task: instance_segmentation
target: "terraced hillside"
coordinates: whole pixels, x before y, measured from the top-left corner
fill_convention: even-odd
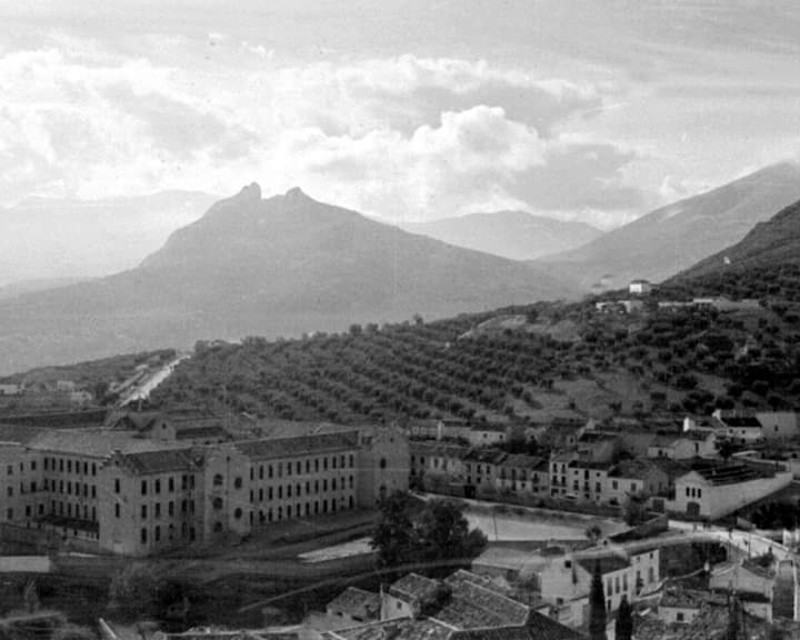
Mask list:
[[[598,313],[591,302],[571,304],[542,303],[428,323],[352,326],[348,333],[275,341],[249,337],[240,344],[199,343],[192,358],[181,364],[174,375],[154,393],[153,403],[160,407],[200,406],[218,412],[247,412],[254,415],[351,423],[367,420],[454,417],[470,419],[546,421],[555,417],[604,416],[614,413],[709,412],[716,408],[796,406],[800,400],[800,383],[794,379],[800,364],[800,334],[796,318],[777,302],[744,312],[721,313],[711,309],[689,308],[624,315]]]

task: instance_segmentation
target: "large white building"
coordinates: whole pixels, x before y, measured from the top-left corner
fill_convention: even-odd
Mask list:
[[[253,439],[220,438],[219,430],[211,427],[176,429],[166,419],[149,423],[146,431],[125,428],[43,429],[0,427],[1,500],[0,525],[79,546],[84,550],[140,555],[235,534],[243,536],[276,522],[374,506],[382,495],[408,488],[408,443],[403,433],[394,428],[363,428],[297,423],[280,435]]]

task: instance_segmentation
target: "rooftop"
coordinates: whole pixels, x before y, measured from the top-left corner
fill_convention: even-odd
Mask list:
[[[523,454],[510,454],[505,459],[500,462],[500,466],[510,468],[533,469],[540,468],[544,462],[544,468],[547,468],[546,460],[539,456],[534,456]]]
[[[435,596],[440,591],[440,582],[420,575],[415,573],[409,573],[393,583],[389,588],[389,592],[397,597],[413,600],[425,601]]]
[[[345,640],[447,640],[454,631],[441,623],[427,619],[416,620],[409,618],[404,618],[386,621],[371,623],[347,629],[325,633],[324,637],[335,639],[339,638]]]
[[[177,472],[193,470],[197,461],[193,456],[190,449],[172,449],[174,450],[146,451],[122,455],[122,464],[138,474]]]
[[[28,446],[33,450],[57,452],[63,455],[71,455],[104,458],[108,457],[117,450],[123,453],[134,453],[182,448],[186,448],[185,444],[173,442],[162,442],[142,437],[135,431],[127,431],[105,428],[88,428],[84,429],[66,429],[46,430],[40,433],[30,441]]]
[[[628,567],[630,563],[627,558],[615,555],[586,558],[577,558],[578,564],[589,573],[593,574],[596,566],[599,562],[601,576],[615,572]]]
[[[546,616],[532,611],[531,616],[525,625],[490,628],[474,629],[455,632],[450,636],[450,640],[585,640],[586,636]]]
[[[354,587],[349,587],[327,605],[329,609],[335,611],[341,611],[346,613],[351,617],[356,617],[365,620],[377,619],[380,615],[381,603],[380,595]]]
[[[235,446],[244,454],[251,458],[258,459],[268,459],[306,455],[317,453],[354,449],[358,446],[359,438],[357,429],[343,432],[324,433],[236,442]]]

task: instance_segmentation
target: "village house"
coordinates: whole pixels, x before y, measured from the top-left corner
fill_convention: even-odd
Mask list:
[[[607,480],[609,470],[614,466],[612,462],[597,462],[579,458],[575,458],[567,466],[568,475],[566,496],[582,500],[598,503],[602,502],[604,497],[604,486]]]
[[[577,459],[578,455],[576,451],[565,451],[551,454],[550,461],[550,495],[554,497],[562,497],[568,495],[570,485],[568,481],[570,474],[568,470],[570,464]]]
[[[694,430],[692,431],[685,431],[678,434],[662,435],[657,435],[649,445],[647,451],[647,458],[667,458],[675,460],[685,460],[697,457],[714,457],[717,453],[715,432]]]
[[[712,415],[719,423],[719,434],[724,436],[732,441],[746,446],[761,442],[765,440],[764,430],[762,424],[755,415],[735,414],[731,414],[718,410]]]
[[[16,384],[5,383],[0,385],[0,396],[15,396],[20,395],[23,391],[23,386]]]
[[[715,520],[788,486],[792,480],[792,472],[783,467],[768,465],[759,465],[749,462],[725,462],[713,460],[699,460],[692,463],[690,471],[675,479],[675,499],[665,503],[668,510],[706,519]]]
[[[349,587],[326,606],[326,613],[336,626],[351,626],[380,620],[381,608],[381,598],[379,594],[354,587]]]
[[[628,289],[630,294],[635,295],[643,295],[648,294],[652,291],[653,285],[649,281],[642,279],[637,279],[630,282]]]
[[[497,464],[497,472],[495,476],[495,487],[500,491],[506,491],[517,494],[547,495],[549,487],[549,462],[545,458],[520,454],[509,454]]]
[[[667,474],[657,465],[647,460],[635,459],[620,462],[608,471],[601,501],[616,505],[624,505],[632,495],[643,493],[650,496],[667,495],[669,491],[669,479]]]
[[[466,437],[470,445],[474,447],[489,446],[503,444],[511,439],[508,434],[509,428],[507,425],[497,424],[484,424],[486,425],[474,426],[468,431]]]
[[[609,462],[616,458],[621,450],[621,438],[619,434],[593,430],[585,430],[578,439],[577,446],[577,451],[580,457],[586,459],[596,462]]]
[[[582,601],[588,596],[595,566],[599,567],[603,582],[607,612],[613,612],[618,608],[623,596],[632,602],[644,588],[652,586],[660,581],[659,563],[660,559],[658,548],[633,554],[629,557],[620,555],[589,557],[574,553],[551,556],[548,562],[532,571],[531,581],[545,600],[557,606],[561,606],[571,601]]]

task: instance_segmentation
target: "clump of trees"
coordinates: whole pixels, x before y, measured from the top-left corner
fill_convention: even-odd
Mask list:
[[[420,509],[407,492],[396,492],[383,499],[380,505],[380,518],[373,533],[371,545],[377,552],[377,565],[383,568],[392,568],[410,564],[423,563],[433,566],[463,562],[467,563],[484,549],[488,541],[484,533],[477,529],[470,529],[464,514],[464,505],[453,500],[441,499],[430,499]]]

